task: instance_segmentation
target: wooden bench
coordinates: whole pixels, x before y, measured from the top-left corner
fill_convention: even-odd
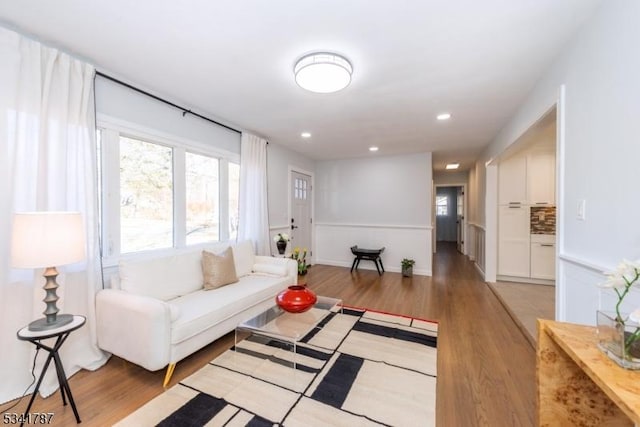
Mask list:
[[[361,260],[366,260],[373,261],[380,276],[385,271],[382,262],[380,255],[385,251],[385,247],[378,249],[366,249],[360,248],[356,245],[351,247],[351,251],[355,257],[351,268],[351,272],[353,272],[354,268],[357,270],[359,264]]]

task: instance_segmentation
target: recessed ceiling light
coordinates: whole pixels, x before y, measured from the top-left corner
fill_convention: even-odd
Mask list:
[[[335,53],[323,52],[319,52],[303,56],[296,63],[294,67],[294,71],[296,83],[301,87],[312,92],[321,93],[330,93],[338,91],[349,85],[353,69],[349,61],[345,58]]]
[[[446,169],[448,170],[457,169],[459,167],[459,163],[450,163],[446,165]]]
[[[301,135],[302,138],[310,138],[312,136],[310,132],[302,132]]]
[[[443,113],[438,115],[437,116],[437,120],[444,121],[442,120],[447,120],[451,118],[451,114],[449,113]]]
[[[369,146],[369,151],[374,152],[378,151],[380,149],[376,146],[371,146],[370,148]]]

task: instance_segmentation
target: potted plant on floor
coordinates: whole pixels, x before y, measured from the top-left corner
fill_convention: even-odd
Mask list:
[[[415,263],[415,260],[406,258],[403,258],[401,262],[402,275],[405,277],[412,277],[413,273],[413,267]]]
[[[298,283],[303,284],[307,283],[305,277],[308,271],[308,265],[306,261],[307,248],[301,249],[296,247],[293,251],[291,255],[292,259],[296,260],[298,268]]]

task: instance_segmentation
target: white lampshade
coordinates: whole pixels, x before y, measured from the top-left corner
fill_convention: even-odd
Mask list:
[[[351,64],[347,59],[334,53],[319,52],[307,55],[298,60],[295,65],[294,71],[296,82],[299,86],[307,90],[318,93],[330,93],[338,91],[346,87],[351,81],[351,75],[353,71]]]
[[[16,268],[36,268],[51,267],[74,263],[85,259],[85,233],[82,218],[80,212],[31,212],[14,214],[11,254],[11,265]]]

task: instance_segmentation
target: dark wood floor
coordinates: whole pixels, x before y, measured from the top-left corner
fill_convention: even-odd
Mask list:
[[[430,319],[439,321],[437,400],[437,426],[533,426],[535,421],[535,352],[488,286],[484,283],[471,263],[455,251],[455,246],[439,245],[435,259],[433,277],[403,278],[400,274],[387,272],[381,277],[374,271],[360,269],[357,273],[350,274],[348,268],[315,265],[309,270],[308,285],[319,294],[342,298],[346,304]],[[106,365],[95,372],[81,371],[71,378],[70,383],[84,426],[103,426],[112,424],[162,392],[163,371],[150,372],[113,356]],[[233,335],[229,334],[179,363],[172,380],[174,384],[195,371],[232,345]],[[76,424],[71,409],[61,405],[59,393],[45,399],[36,399],[32,412],[54,412],[53,425],[66,426]],[[10,412],[24,410],[26,399]]]

